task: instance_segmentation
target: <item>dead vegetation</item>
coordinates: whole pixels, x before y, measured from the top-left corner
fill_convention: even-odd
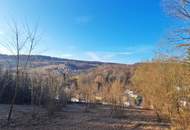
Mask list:
[[[142,94],[145,99],[145,103],[149,108],[152,107],[157,115],[157,117],[158,121],[162,121],[162,117],[166,117],[167,119],[171,121],[171,123],[172,129],[177,130],[189,130],[190,126],[190,122],[189,118],[190,114],[190,106],[189,102],[190,98],[189,92],[190,94],[190,84],[189,75],[190,77],[189,69],[189,65],[180,62],[168,61],[154,61],[156,62],[147,63],[140,66],[136,69],[135,74],[133,78],[134,87],[138,92]]]
[[[85,104],[68,104],[65,108],[58,112],[55,112],[54,116],[50,118],[48,117],[46,109],[44,109],[37,107],[38,113],[38,114],[35,119],[31,117],[32,107],[30,106],[17,105],[14,112],[13,119],[9,127],[3,127],[3,123],[5,118],[6,118],[5,111],[7,111],[8,106],[6,105],[0,105],[0,112],[1,116],[0,121],[1,126],[0,129],[3,130],[59,130],[127,130],[162,130],[167,130],[169,126],[169,123],[165,122],[157,122],[156,118],[153,111],[152,110],[140,109],[133,109],[125,108],[124,110],[123,117],[117,118],[119,117],[110,117],[111,107],[112,106],[99,105],[95,105],[97,106],[93,108],[89,108],[89,112],[85,112],[86,107]]]

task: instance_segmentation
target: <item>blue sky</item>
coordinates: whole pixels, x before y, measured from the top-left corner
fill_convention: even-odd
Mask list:
[[[161,5],[161,1],[157,0],[83,0],[0,0],[0,38],[9,33],[6,27],[8,21],[13,18],[20,22],[26,21],[33,25],[39,22],[41,33],[42,31],[42,39],[35,53],[36,54],[47,55],[65,58],[84,60],[89,60],[124,63],[132,63],[149,60],[153,57],[157,45],[170,27],[174,24],[170,17],[166,16]],[[2,48],[0,48],[1,53],[9,53]]]

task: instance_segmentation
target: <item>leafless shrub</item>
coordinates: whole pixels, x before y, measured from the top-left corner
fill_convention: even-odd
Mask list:
[[[160,62],[156,61],[156,62],[142,64],[136,69],[135,74],[133,78],[134,88],[144,96],[146,103],[150,105],[155,111],[157,115],[159,121],[161,121],[163,116],[170,120],[172,124],[172,128],[175,129],[179,129],[188,130],[190,125],[189,122],[190,109],[188,103],[189,105],[189,94],[190,90],[189,69],[188,65],[179,62],[169,61]]]

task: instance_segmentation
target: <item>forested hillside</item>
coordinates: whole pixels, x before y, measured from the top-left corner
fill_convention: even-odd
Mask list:
[[[31,56],[30,57],[30,64],[28,64],[30,70],[35,71],[40,71],[43,73],[47,73],[47,71],[54,71],[57,73],[63,73],[74,74],[86,71],[86,70],[94,68],[100,65],[113,64],[115,63],[109,63],[93,61],[85,61],[66,59],[53,57],[40,55],[33,55]],[[0,54],[0,66],[6,69],[10,69],[14,71],[16,67],[16,55],[6,55]],[[20,63],[24,65],[26,60],[29,57],[26,55],[21,55],[20,58]]]

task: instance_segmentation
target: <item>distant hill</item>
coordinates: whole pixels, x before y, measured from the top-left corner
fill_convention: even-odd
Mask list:
[[[102,65],[92,69],[84,73],[81,73],[75,77],[78,79],[81,79],[85,81],[87,81],[92,84],[95,82],[101,82],[103,84],[110,83],[116,80],[122,81],[125,85],[129,85],[131,77],[132,77],[134,70],[136,65],[117,64],[105,64],[107,65]]]
[[[95,68],[102,65],[110,65],[114,64],[117,65],[114,63],[109,63],[93,61],[87,61],[75,60],[60,58],[53,57],[40,55],[32,55],[30,58],[30,70],[35,71],[45,72],[49,71],[51,72],[53,71],[57,73],[69,73],[74,74],[82,72],[84,72],[90,69]],[[8,55],[0,54],[0,63],[1,67],[6,68],[8,68],[12,70],[15,70],[16,64],[16,56],[14,55]],[[21,64],[24,64],[27,58],[27,55],[22,55],[21,54],[20,59]]]

